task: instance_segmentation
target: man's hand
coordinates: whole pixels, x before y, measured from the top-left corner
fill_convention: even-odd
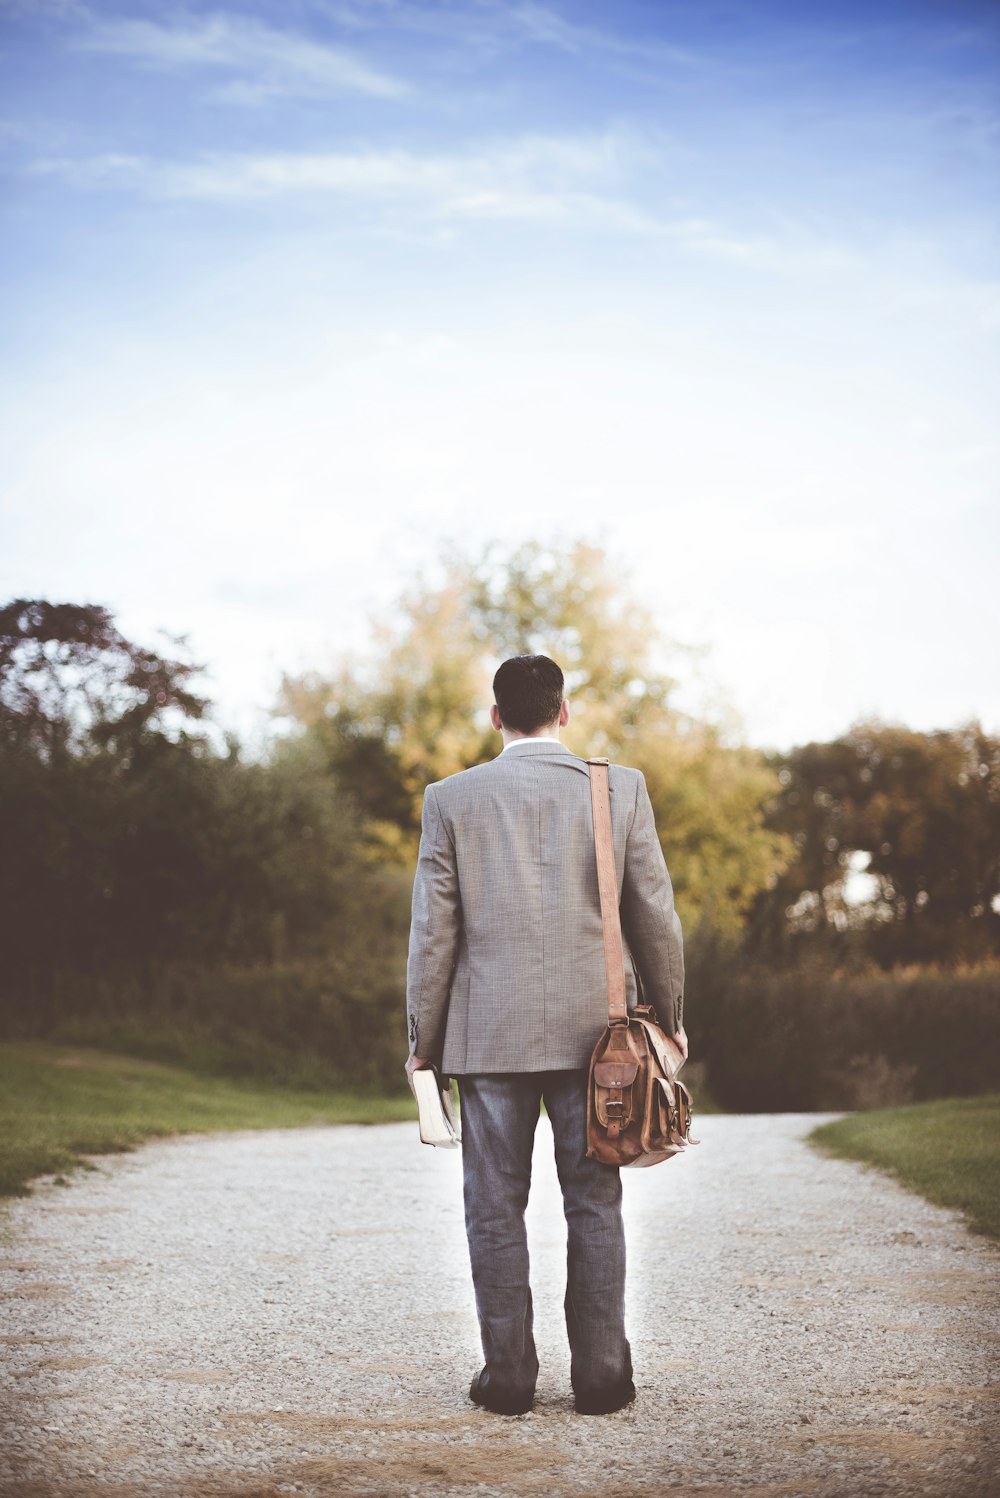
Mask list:
[[[675,1034],[671,1037],[681,1050],[685,1061],[688,1057],[688,1039],[682,1025]]]
[[[412,1078],[413,1072],[430,1064],[429,1058],[421,1058],[411,1055],[405,1064],[405,1068],[407,1079],[411,1092],[415,1094]]]

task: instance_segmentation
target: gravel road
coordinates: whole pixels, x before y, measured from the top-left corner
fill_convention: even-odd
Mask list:
[[[266,1495],[547,1495],[610,1498],[652,1493],[833,1495],[1000,1493],[999,1247],[871,1171],[816,1155],[803,1141],[818,1115],[699,1117],[700,1148],[666,1165],[623,1173],[629,1255],[629,1322],[639,1399],[614,1417],[581,1418],[572,1411],[562,1310],[565,1239],[547,1121],[540,1120],[529,1226],[541,1374],[534,1412],[512,1420],[474,1408],[467,1384],[481,1363],[462,1217],[460,1155],[420,1146],[414,1124],[180,1136],[95,1161],[99,1169],[61,1187],[46,1177],[31,1196],[0,1207],[4,1453],[0,1458],[0,1493],[36,1498],[55,1494],[262,1498]]]

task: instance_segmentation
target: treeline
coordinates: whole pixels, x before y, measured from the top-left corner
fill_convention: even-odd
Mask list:
[[[404,872],[373,860],[353,798],[338,789],[310,736],[276,738],[263,762],[247,762],[234,738],[215,748],[204,700],[189,689],[201,667],[156,655],[124,638],[103,608],[16,600],[0,612],[0,1021],[5,1035],[89,1040],[230,1072],[325,1084],[348,1077],[365,1085],[391,1080],[382,1034],[396,1020],[405,959],[409,891]]]
[[[1000,947],[1000,742],[973,723],[956,730],[920,733],[894,725],[860,724],[831,743],[812,743],[772,760],[781,788],[768,807],[767,824],[791,840],[796,852],[774,885],[756,898],[745,929],[745,949],[769,960],[801,950],[822,950],[841,959],[854,952],[866,953],[884,967],[921,962],[973,963],[996,956]]]
[[[406,1041],[402,1014],[410,891],[424,785],[498,752],[487,718],[492,670],[505,655],[542,649],[565,665],[573,714],[566,740],[577,752],[606,754],[644,769],[688,936],[688,1032],[705,1082],[723,1104],[741,1108],[848,1106],[996,1087],[1000,1007],[1000,743],[975,726],[928,735],[880,724],[857,725],[840,739],[769,758],[674,707],[675,685],[660,663],[670,650],[601,550],[580,542],[556,553],[532,545],[475,558],[446,554],[434,579],[417,581],[364,658],[283,681],[267,753],[250,761],[235,738],[214,733],[208,701],[193,688],[202,669],[177,650],[167,657],[123,638],[104,608],[18,599],[0,611],[0,1022],[4,1034],[90,1041],[224,1071],[315,1085],[399,1086]]]

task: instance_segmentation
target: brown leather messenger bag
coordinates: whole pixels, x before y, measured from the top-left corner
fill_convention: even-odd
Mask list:
[[[625,992],[624,957],[611,822],[608,758],[589,758],[596,857],[608,985],[608,1024],[593,1050],[588,1075],[587,1156],[617,1166],[649,1166],[674,1157],[698,1141],[690,1137],[692,1106],[690,1092],[676,1077],[685,1057],[678,1046],[660,1027],[653,1006],[642,1002],[629,1012]]]

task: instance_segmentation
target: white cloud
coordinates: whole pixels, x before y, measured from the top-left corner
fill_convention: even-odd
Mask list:
[[[420,224],[481,221],[546,222],[668,242],[690,252],[776,274],[823,273],[855,266],[857,256],[818,233],[785,225],[777,234],[734,228],[713,217],[673,217],[642,205],[642,175],[661,168],[649,146],[618,131],[584,136],[529,136],[484,143],[462,152],[418,153],[402,149],[331,152],[206,153],[188,160],[168,160],[118,153],[86,158],[52,157],[35,159],[31,172],[59,176],[75,188],[117,190],[150,198],[232,206],[283,198],[314,199],[340,196],[381,210],[380,226],[402,221],[415,230]],[[373,223],[356,219],[353,226],[371,228]]]
[[[384,202],[390,210],[413,211],[448,218],[546,218],[575,216],[602,218],[623,228],[651,230],[655,222],[614,193],[630,151],[612,135],[579,138],[527,137],[490,144],[462,153],[416,153],[402,149],[335,152],[208,153],[184,162],[117,153],[88,158],[49,157],[37,159],[30,169],[36,173],[58,175],[80,189],[113,188],[155,198],[195,200],[225,204],[294,196],[317,197],[336,195]]]
[[[689,65],[699,61],[691,51],[666,44],[656,38],[630,38],[572,22],[550,7],[529,3],[512,6],[501,5],[500,11],[509,25],[532,41],[553,46],[570,53],[592,50],[624,56],[639,58],[645,61],[668,62]]]
[[[84,49],[120,56],[150,66],[168,69],[212,68],[242,75],[217,93],[232,102],[255,103],[280,95],[324,95],[330,93],[353,93],[393,99],[407,91],[402,81],[373,69],[347,51],[242,17],[219,13],[177,24],[120,18],[95,22],[78,42]]]
[[[634,37],[571,20],[553,8],[526,0],[518,5],[506,0],[489,0],[485,3],[429,6],[392,0],[364,0],[360,5],[352,0],[313,0],[311,9],[354,31],[388,27],[434,37],[455,45],[465,57],[476,53],[491,54],[529,44],[574,55],[599,53],[604,60],[619,59],[637,60],[652,65],[704,66],[707,59],[688,49],[667,43],[655,34]]]

